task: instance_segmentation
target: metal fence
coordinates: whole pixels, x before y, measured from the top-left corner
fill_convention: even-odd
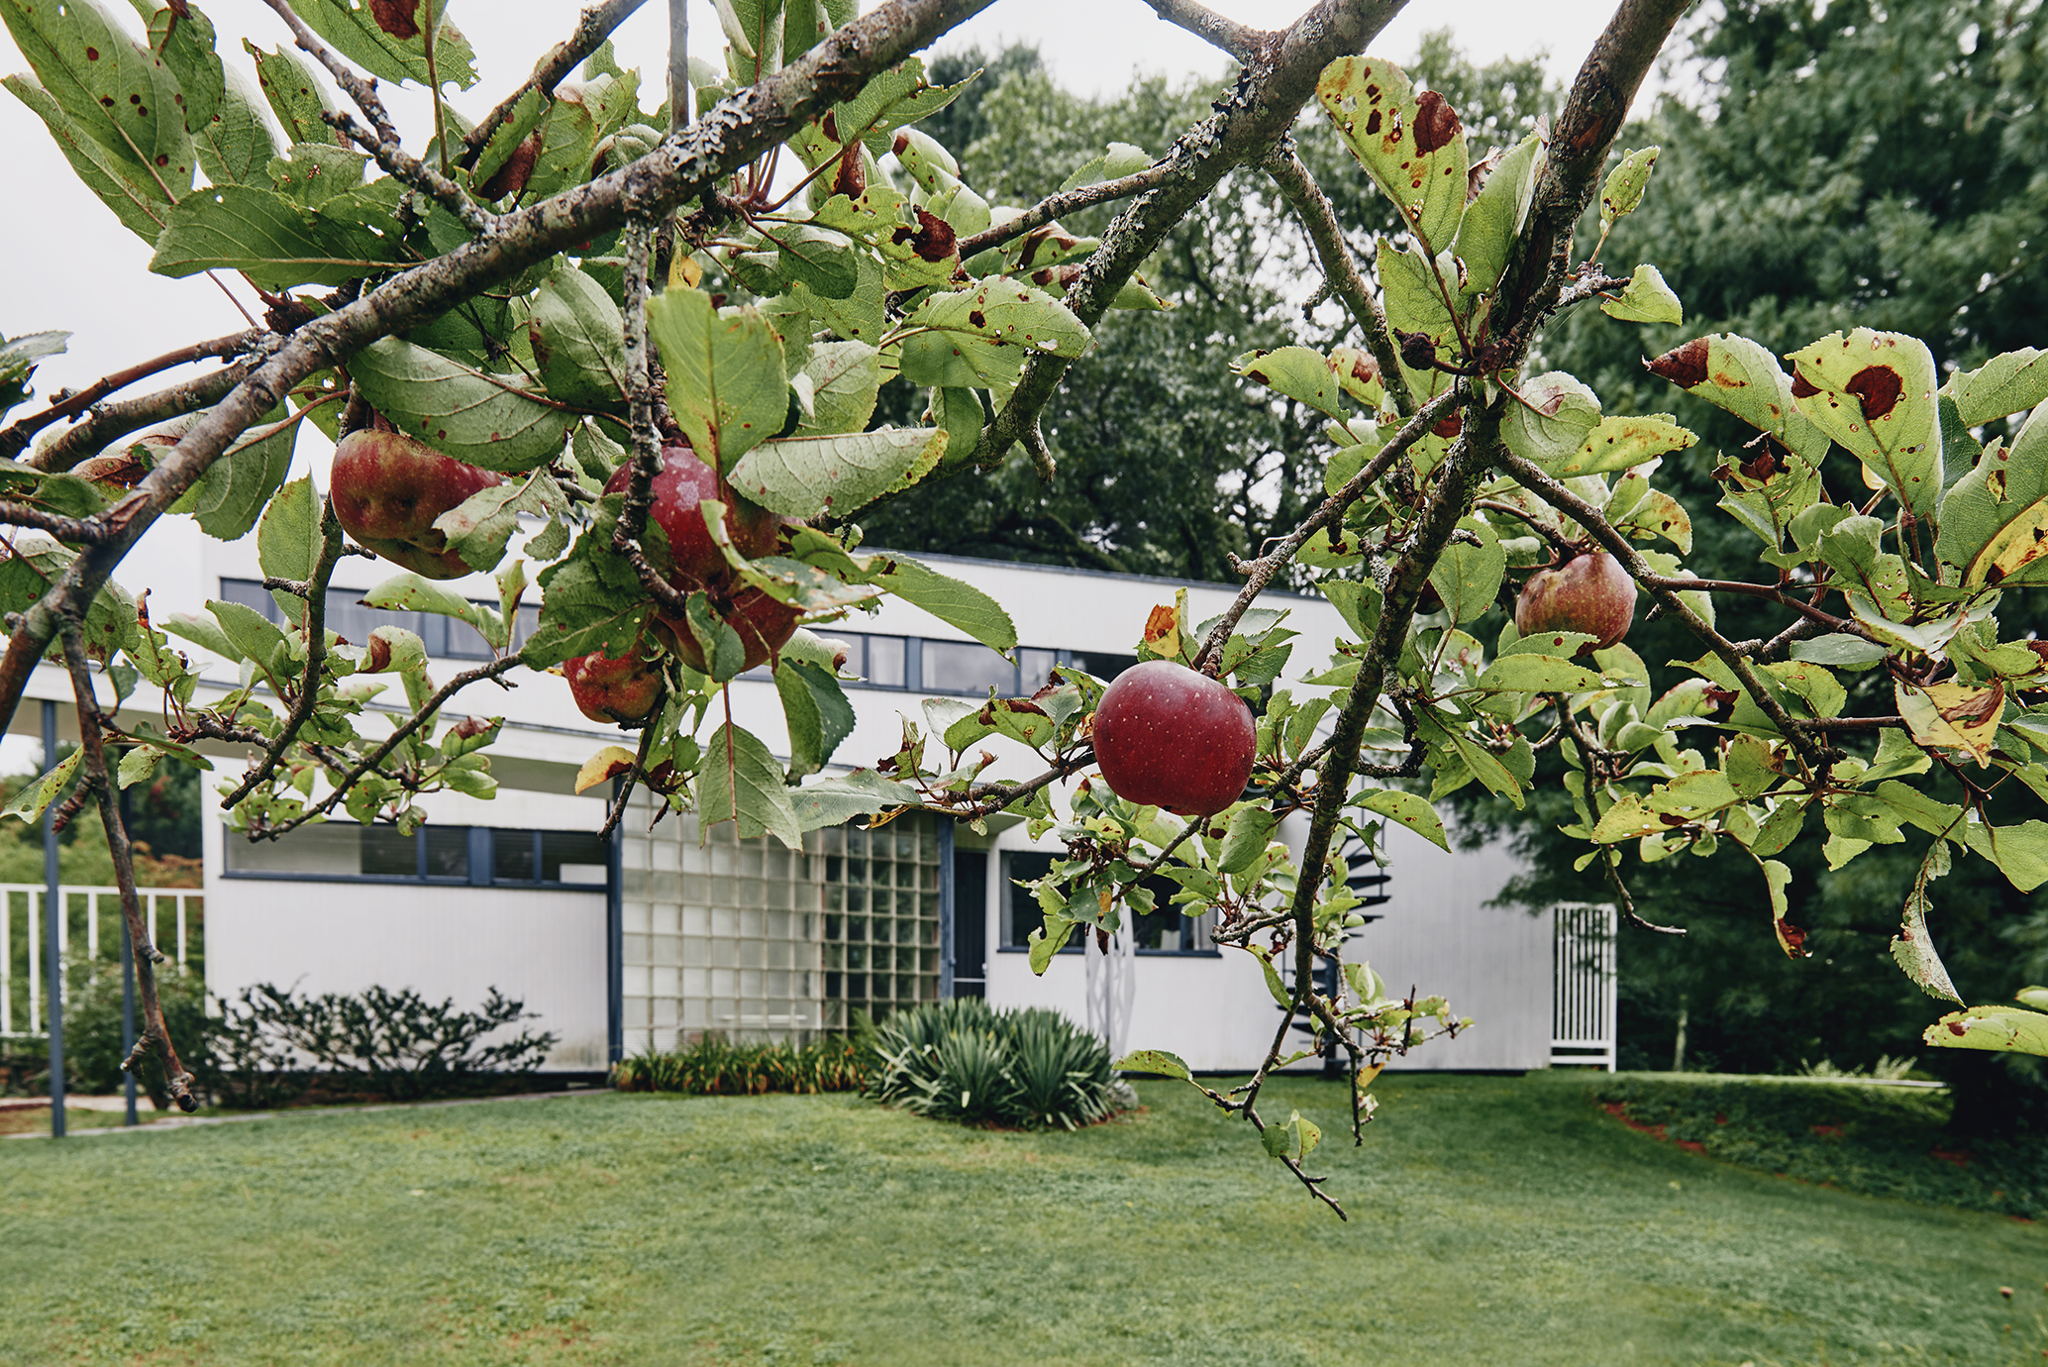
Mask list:
[[[1552,1066],[1570,1065],[1591,1066],[1614,1072],[1616,1065],[1616,941],[1617,917],[1612,905],[1569,905],[1555,908],[1554,922]]]
[[[0,1038],[41,1038],[46,1032],[43,971],[50,918],[45,915],[46,892],[41,884],[0,884]],[[60,889],[63,914],[55,918],[60,955],[70,972],[82,961],[119,962],[122,938],[121,911],[117,887],[67,886]],[[198,968],[202,952],[204,895],[199,889],[138,889],[150,938],[180,971]]]

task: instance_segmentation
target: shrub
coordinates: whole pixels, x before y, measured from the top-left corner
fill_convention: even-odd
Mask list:
[[[105,1094],[121,1091],[125,1080],[122,1012],[123,974],[119,962],[75,960],[66,974],[65,1029],[65,1060],[68,1085],[79,1092]],[[204,987],[196,971],[180,972],[168,964],[158,968],[158,996],[172,1040],[176,1042],[181,1060],[204,1087],[218,1068],[213,1051],[215,1021],[207,1014]],[[159,1111],[171,1107],[160,1058],[153,1050],[137,1065],[137,1084]],[[140,1002],[136,1009],[140,1029]]]
[[[522,1003],[492,988],[478,1011],[458,1010],[452,998],[434,1004],[414,991],[372,987],[358,994],[329,993],[303,998],[270,984],[257,984],[226,1003],[215,1025],[216,1049],[221,1059],[223,1099],[229,1104],[273,1104],[301,1093],[316,1080],[396,1101],[470,1092],[502,1075],[532,1072],[558,1037],[551,1032],[527,1030],[494,1043],[484,1043],[485,1036],[531,1017]]]
[[[1102,1120],[1117,1110],[1115,1075],[1104,1043],[1060,1014],[1044,1008],[992,1008],[982,999],[958,999],[897,1012],[875,1030],[871,1041],[876,1059],[869,1095],[922,1115],[968,1124],[1037,1129],[1061,1126],[1070,1129]]]
[[[670,1051],[647,1051],[613,1066],[613,1083],[620,1090],[670,1092],[703,1095],[755,1095],[778,1092],[808,1094],[862,1089],[867,1077],[862,1049],[850,1036],[831,1036],[798,1046],[781,1043],[735,1043],[713,1032],[684,1047]]]

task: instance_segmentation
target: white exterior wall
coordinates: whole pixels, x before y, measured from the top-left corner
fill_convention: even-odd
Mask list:
[[[350,882],[327,883],[222,877],[223,833],[216,813],[207,815],[207,963],[210,989],[226,994],[252,982],[299,983],[307,990],[356,990],[375,982],[469,1003],[493,986],[525,1000],[562,1039],[548,1065],[566,1069],[602,1067],[605,1029],[604,898],[597,893]],[[1439,993],[1478,1023],[1463,1039],[1434,1043],[1395,1067],[1529,1068],[1548,1062],[1552,981],[1550,919],[1484,907],[1514,869],[1510,857],[1496,851],[1448,855],[1390,824],[1394,899],[1352,945],[1394,989]],[[502,791],[493,803],[440,794],[422,801],[434,822],[591,831],[602,821],[602,802],[570,793],[575,766],[620,734],[582,718],[561,678],[521,674],[516,690],[476,685],[456,707],[507,719],[493,756]],[[1212,956],[1141,955],[1131,1043],[1175,1049],[1199,1069],[1238,1070],[1257,1063],[1276,1021],[1258,964],[1235,950]],[[1178,583],[934,557],[934,566],[978,585],[1011,610],[1022,647],[1130,653],[1152,605],[1173,602]],[[252,544],[218,544],[180,519],[169,519],[144,543],[121,577],[132,590],[149,587],[153,617],[201,611],[224,577],[257,578]],[[987,994],[993,1002],[1050,1004],[1083,1019],[1083,971],[1079,956],[1059,957],[1044,978],[1032,977],[1025,954],[1001,950],[1001,860],[989,860]],[[850,685],[857,726],[835,757],[842,765],[870,764],[898,748],[902,715],[920,717],[919,694]],[[1288,626],[1300,632],[1288,675],[1308,674],[1326,663],[1340,621],[1325,601],[1269,593],[1262,603],[1291,610]],[[840,630],[961,641],[965,635],[910,605],[890,599],[876,615],[853,615]],[[780,750],[787,740],[773,684],[740,680],[730,688],[734,719]],[[989,777],[1028,776],[1041,765],[1025,748],[992,736],[980,745],[999,754]],[[338,586],[365,589],[387,577],[392,567],[352,557],[342,563]],[[1190,613],[1197,620],[1222,610],[1234,595],[1230,586],[1188,586]],[[41,666],[29,696],[63,698],[62,733],[76,734],[61,673]],[[496,599],[490,580],[479,576],[450,585],[474,599]],[[34,734],[38,709],[21,708],[13,729]],[[233,673],[217,661],[210,675],[223,690],[235,684]],[[437,679],[474,662],[436,661]],[[1022,849],[1023,831],[1011,828],[999,843]],[[130,707],[154,715],[156,701],[139,696]],[[241,755],[216,747],[227,768],[240,766]]]

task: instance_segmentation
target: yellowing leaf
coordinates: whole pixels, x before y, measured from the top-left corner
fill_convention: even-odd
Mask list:
[[[1832,439],[1856,455],[1870,472],[1915,513],[1932,514],[1940,498],[1943,482],[1939,417],[1935,397],[1938,372],[1927,345],[1907,335],[1860,328],[1832,334],[1788,355],[1796,368],[1791,394],[1800,411]]]
[[[574,791],[579,794],[630,771],[635,763],[635,756],[632,751],[616,745],[601,748],[581,766],[575,778]]]
[[[1662,455],[1692,447],[1699,440],[1696,434],[1678,424],[1667,414],[1604,417],[1583,440],[1577,452],[1552,471],[1560,476],[1604,473],[1627,469]]]
[[[1925,747],[1965,751],[1980,767],[1989,762],[1998,723],[2004,709],[2004,682],[1995,680],[1989,688],[1976,688],[1953,681],[1923,686],[1895,679],[1895,694],[1899,711],[1915,741]]]
[[[1946,1015],[1923,1032],[1923,1041],[1931,1046],[2025,1053],[2048,1056],[2048,1015],[2013,1006],[1991,1005],[1973,1007]]]
[[[1435,255],[1452,244],[1464,212],[1468,190],[1469,152],[1457,114],[1442,96],[1428,89],[1417,95],[1403,69],[1382,59],[1343,56],[1325,68],[1317,83],[1317,99],[1370,177],[1400,210],[1403,220]]]

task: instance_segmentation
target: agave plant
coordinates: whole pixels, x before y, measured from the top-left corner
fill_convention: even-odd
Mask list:
[[[957,999],[896,1013],[874,1030],[871,1046],[875,1060],[868,1088],[870,1096],[925,1116],[970,1124],[1039,1129],[1060,1126],[1071,1129],[1103,1119],[1118,1109],[1114,1097],[1115,1078],[1104,1043],[1058,1013],[1042,1008],[996,1009],[979,999]]]

